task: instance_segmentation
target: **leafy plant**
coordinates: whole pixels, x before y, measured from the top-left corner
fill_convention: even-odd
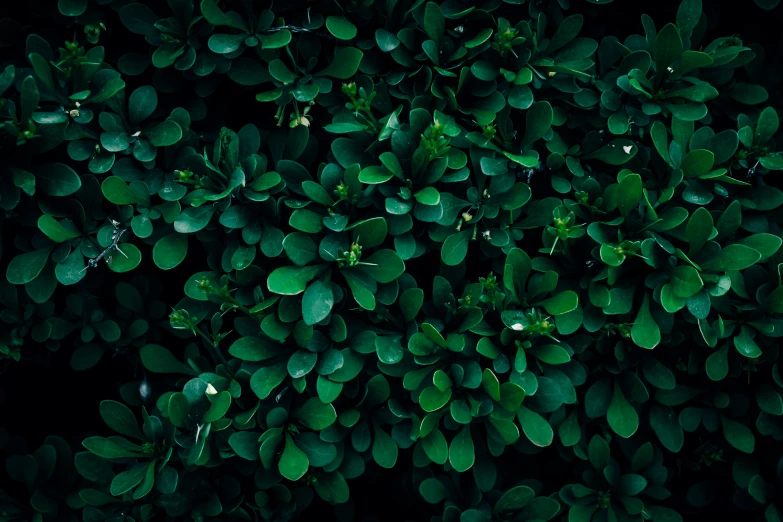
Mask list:
[[[783,257],[779,56],[774,44],[749,41],[756,34],[712,36],[713,26],[734,28],[734,8],[683,0],[669,14],[672,23],[619,19],[620,2],[547,0],[470,3],[427,1],[250,2],[245,0],[58,0],[56,9],[0,21],[0,152],[1,259],[6,280],[0,283],[0,370],[9,411],[0,438],[8,480],[0,488],[0,520],[290,520],[328,517],[327,504],[337,520],[374,519],[453,521],[683,521],[713,509],[722,517],[779,521],[783,398],[778,342],[783,333]],[[743,8],[776,13],[777,1],[758,0]],[[72,417],[63,423],[48,422],[56,403]],[[77,388],[89,385],[95,408],[84,407]],[[33,403],[27,388],[46,389],[47,399]]]

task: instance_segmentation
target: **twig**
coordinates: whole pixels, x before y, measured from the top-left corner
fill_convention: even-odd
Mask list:
[[[96,257],[88,260],[86,267],[79,272],[81,273],[91,267],[96,267],[105,256],[113,250],[117,251],[127,258],[127,256],[119,247],[119,242],[123,234],[126,232],[127,228],[118,228],[119,222],[112,220],[110,221],[114,227],[114,231],[111,244],[107,247]],[[109,259],[107,259],[107,263],[111,260]]]
[[[301,27],[286,25],[285,26],[273,27],[261,32],[261,34],[269,34],[281,31],[282,30],[288,30],[293,33],[308,33],[327,38],[331,39],[335,39],[332,35],[326,32],[321,32]]]

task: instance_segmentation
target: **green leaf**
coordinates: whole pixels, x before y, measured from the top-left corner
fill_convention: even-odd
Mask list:
[[[703,270],[723,272],[731,270],[743,270],[751,266],[760,260],[762,256],[757,250],[741,244],[734,244],[724,247],[719,254],[706,261],[701,264]]]
[[[569,289],[536,304],[544,307],[548,314],[556,316],[562,315],[575,310],[578,306],[578,295]]]
[[[555,365],[568,363],[571,359],[571,358],[567,351],[561,346],[553,344],[546,344],[548,345],[534,346],[526,351],[530,353],[540,360],[545,363]]]
[[[535,103],[526,111],[526,124],[524,137],[522,141],[522,150],[526,149],[536,141],[542,137],[551,128],[553,120],[553,114],[552,105],[545,101]]]
[[[287,85],[293,84],[296,81],[297,77],[294,73],[290,71],[283,61],[276,59],[269,62],[269,74],[277,80]]]
[[[328,30],[332,35],[341,40],[350,40],[356,37],[357,33],[357,27],[351,22],[344,18],[336,16],[329,16],[326,20],[326,26]]]
[[[762,352],[754,339],[756,334],[755,330],[745,325],[742,325],[738,334],[733,338],[735,347],[739,353],[746,357],[754,359],[761,356]]]
[[[617,192],[617,206],[623,216],[627,216],[632,211],[636,209],[642,196],[642,182],[641,177],[637,174],[627,174],[619,184]]]
[[[331,283],[323,280],[317,280],[308,287],[304,293],[302,301],[302,313],[305,324],[312,325],[319,323],[328,317],[334,304],[334,298]]]
[[[138,458],[143,456],[143,449],[139,446],[135,445],[120,437],[107,438],[99,437],[91,437],[83,440],[82,445],[92,453],[106,459],[133,458]]]
[[[752,431],[748,427],[742,423],[737,422],[723,415],[720,415],[724,436],[729,444],[740,451],[748,454],[752,454],[755,448],[755,438]]]
[[[757,135],[759,145],[763,145],[773,137],[777,132],[779,128],[779,119],[776,110],[771,107],[767,107],[762,112],[759,117],[756,128],[756,137]]]
[[[684,435],[679,423],[678,418],[674,411],[669,407],[653,406],[650,411],[650,425],[663,446],[668,450],[674,453],[679,452],[683,445],[684,441]]]
[[[688,37],[695,28],[701,16],[702,10],[702,0],[685,0],[680,3],[676,18],[680,33],[687,37]]]
[[[510,412],[515,413],[519,408],[526,395],[525,392],[519,385],[509,382],[507,382],[500,385],[500,396],[498,403],[505,409]]]
[[[259,433],[250,431],[239,431],[233,433],[228,439],[228,443],[232,450],[241,458],[253,461],[259,459],[259,451],[260,447],[259,438]]]
[[[381,50],[384,52],[390,52],[397,48],[400,44],[399,40],[394,33],[390,32],[385,29],[377,29],[375,33],[376,42]]]
[[[345,80],[350,78],[355,75],[364,54],[359,50],[351,47],[347,47],[340,50],[329,65],[323,70],[315,74],[315,76],[327,76],[339,79]]]
[[[102,193],[107,200],[117,205],[133,205],[143,202],[134,193],[125,181],[116,176],[110,176],[105,178],[101,186]]]
[[[421,443],[424,450],[429,459],[433,462],[440,465],[445,464],[448,459],[448,444],[444,436],[440,430],[436,428],[431,432],[421,439]]]
[[[419,398],[419,403],[423,410],[427,412],[432,412],[438,410],[447,404],[452,395],[452,391],[450,388],[442,391],[435,386],[429,386],[423,390]]]
[[[597,150],[585,156],[585,159],[597,159],[611,165],[621,165],[633,159],[638,151],[638,147],[631,141],[627,139],[617,139],[603,146]]]
[[[71,16],[75,17],[81,15],[87,10],[88,4],[87,0],[58,0],[58,8],[60,12],[63,16]]]
[[[301,421],[304,425],[313,430],[320,431],[325,429],[334,423],[337,417],[334,407],[330,404],[325,404],[316,397],[311,397],[297,410],[294,416]]]
[[[6,279],[11,283],[17,285],[28,283],[36,279],[43,269],[49,257],[50,249],[44,249],[18,255],[12,259],[8,265],[6,273]]]
[[[156,344],[148,344],[141,348],[140,352],[140,356],[142,363],[147,370],[154,373],[173,373],[191,375],[195,375],[194,370],[179,361],[168,349]]]
[[[383,468],[389,469],[393,468],[398,456],[398,446],[390,436],[375,424],[374,433],[374,438],[372,448],[372,456],[376,463]]]
[[[419,191],[414,194],[415,199],[420,203],[424,205],[437,205],[440,201],[440,194],[436,188],[432,187],[426,187]]]
[[[449,496],[448,491],[440,480],[431,477],[424,480],[419,486],[419,491],[421,495],[428,503],[435,504],[439,504]]]
[[[552,36],[545,50],[546,54],[550,56],[556,51],[562,48],[576,37],[581,30],[584,20],[583,15],[578,14],[567,17],[558,24],[555,32]]]
[[[260,368],[251,376],[250,383],[250,387],[259,399],[266,399],[277,386],[281,384],[288,374],[286,362],[280,362],[270,366]]]
[[[68,165],[58,163],[35,167],[31,167],[30,170],[35,176],[35,184],[46,194],[50,196],[67,196],[76,192],[81,186],[81,180],[77,174]]]
[[[147,85],[138,88],[131,93],[128,100],[128,114],[131,125],[137,125],[149,117],[154,112],[157,107],[158,101],[157,93],[154,87]]]
[[[293,232],[285,237],[282,243],[283,248],[291,261],[296,265],[303,266],[314,260],[318,257],[318,246],[312,238],[307,234],[299,232]]]
[[[424,20],[424,28],[428,37],[437,44],[439,45],[445,34],[445,18],[438,3],[432,2],[428,2],[425,7]]]
[[[697,253],[710,238],[713,230],[713,218],[707,209],[703,207],[699,207],[692,215],[688,222],[686,230],[686,235],[690,244],[690,254]]]
[[[111,495],[120,496],[129,491],[141,483],[147,472],[148,465],[145,463],[143,464],[138,464],[130,470],[124,471],[116,475],[112,480],[110,488]]]
[[[467,49],[471,49],[475,48],[479,46],[485,42],[491,37],[493,33],[493,28],[487,27],[482,29],[470,40],[464,43],[464,45]],[[523,69],[528,71],[530,69]]]
[[[313,266],[295,267],[289,266],[281,267],[273,271],[269,276],[267,283],[267,287],[271,292],[283,295],[297,295],[305,291],[307,284],[318,276],[323,270],[323,265],[317,265]]]
[[[462,428],[458,434],[453,438],[449,447],[449,462],[455,470],[461,473],[467,471],[473,466],[475,459],[474,443],[470,433],[470,425]]]
[[[147,440],[139,428],[137,420],[129,408],[123,404],[115,401],[105,400],[100,403],[100,414],[106,424],[112,429],[118,433],[140,440]]]
[[[520,425],[527,438],[535,445],[541,447],[545,447],[551,445],[554,438],[554,434],[552,429],[548,422],[539,414],[523,406],[516,412]]]
[[[671,280],[671,289],[674,296],[683,299],[691,297],[697,294],[702,288],[704,284],[698,272],[692,266],[683,265],[673,269]]]
[[[389,249],[383,249],[376,252],[362,261],[370,266],[361,265],[362,270],[379,283],[390,283],[395,280],[404,273],[405,269],[404,262],[397,252]]]
[[[741,239],[740,244],[747,246],[759,252],[762,257],[759,261],[761,262],[765,261],[776,253],[780,248],[783,243],[783,239],[775,235],[767,233],[760,233]]]
[[[783,286],[779,286],[769,294],[763,303],[764,308],[769,310],[775,313],[783,313]]]
[[[699,149],[689,152],[682,161],[681,167],[686,178],[700,177],[708,173],[713,167],[715,158],[713,153],[711,151],[703,149]]]
[[[123,273],[134,269],[141,263],[141,253],[135,245],[127,243],[123,243],[118,246],[120,252],[112,251],[112,260],[108,265],[111,270],[117,273]]]
[[[464,260],[468,250],[468,243],[472,234],[471,230],[463,230],[447,237],[441,249],[441,258],[444,263],[449,266],[455,266],[459,264]]]
[[[309,468],[309,460],[307,456],[302,450],[298,448],[292,436],[288,433],[285,434],[285,446],[278,465],[278,469],[281,475],[287,479],[292,481],[296,481],[303,477]]]
[[[504,519],[499,515],[504,512],[515,512],[520,510],[529,504],[535,497],[535,491],[528,486],[520,485],[507,490],[498,500],[495,504],[493,511],[498,519]]]
[[[649,295],[645,294],[643,302],[634,322],[631,331],[631,335],[632,339],[637,346],[648,349],[653,349],[661,342],[661,333],[657,324],[650,313]]]
[[[624,438],[629,438],[636,432],[639,426],[638,414],[625,397],[618,383],[615,381],[613,394],[611,402],[607,411],[607,421],[612,430],[620,436]]]
[[[189,403],[187,397],[183,392],[175,392],[169,397],[168,406],[168,417],[172,424],[177,427],[186,427],[189,421]]]
[[[39,229],[50,239],[55,242],[60,243],[74,239],[80,236],[78,232],[65,228],[61,223],[48,214],[42,214],[37,223]]]
[[[361,171],[359,175],[359,181],[366,184],[371,184],[371,185],[384,183],[395,176],[392,172],[381,166],[368,166]]]
[[[663,75],[668,67],[678,59],[682,55],[683,45],[680,34],[676,26],[670,23],[663,27],[656,37],[653,49],[653,57],[659,75]]]
[[[173,145],[180,141],[183,135],[182,128],[174,121],[169,119],[146,130],[145,135],[149,139],[151,144],[155,147],[165,147]]]
[[[125,5],[119,12],[120,19],[127,29],[134,34],[144,35],[150,30],[159,19],[151,9],[145,5],[136,2]]]
[[[174,222],[174,228],[176,232],[183,234],[195,233],[200,231],[208,225],[215,210],[211,204],[198,207],[189,207],[184,210]]]
[[[188,236],[174,232],[163,237],[155,244],[152,255],[155,265],[164,270],[169,270],[175,268],[184,260],[187,255],[188,247]]]

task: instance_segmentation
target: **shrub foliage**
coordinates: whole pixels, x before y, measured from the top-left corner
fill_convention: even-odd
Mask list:
[[[354,0],[273,2],[230,0],[58,0],[45,30],[25,19],[0,21],[3,59],[0,75],[0,205],[3,211],[0,360],[6,373],[47,361],[46,352],[66,351],[73,379],[95,379],[117,356],[128,369],[114,388],[99,389],[101,422],[78,427],[82,437],[72,440],[54,427],[28,448],[13,436],[19,418],[4,418],[5,472],[0,498],[0,520],[292,520],[331,504],[340,520],[351,520],[360,502],[351,490],[366,477],[394,482],[443,521],[682,522],[710,504],[741,509],[754,520],[780,521],[778,486],[783,468],[775,443],[783,438],[783,383],[777,359],[783,328],[783,193],[774,179],[783,168],[778,116],[760,79],[764,54],[738,37],[710,35],[701,0],[683,0],[670,24],[644,16],[629,37],[586,37],[585,17],[559,1]],[[603,17],[622,2],[579,0]],[[755,0],[764,10],[778,2]]]

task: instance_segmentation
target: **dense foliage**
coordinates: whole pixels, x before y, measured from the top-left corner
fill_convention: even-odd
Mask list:
[[[695,0],[682,0],[674,20],[623,19],[631,33],[621,38],[589,29],[590,18],[618,17],[624,3],[596,0],[487,0],[480,2],[409,0],[260,1],[233,0],[59,0],[26,17],[0,19],[0,203],[3,213],[0,356],[3,381],[18,373],[43,395],[67,395],[80,383],[96,383],[67,399],[75,411],[99,398],[86,423],[64,419],[33,430],[27,416],[57,417],[30,396],[4,385],[5,402],[22,404],[3,416],[0,444],[7,479],[0,481],[0,520],[135,521],[158,520],[288,520],[335,517],[444,521],[590,522],[695,520],[706,507],[768,522],[783,518],[783,378],[778,362],[783,329],[782,146],[776,109],[780,79],[763,61],[781,53],[730,34],[710,34],[708,16],[733,16]],[[57,387],[24,368],[44,368],[64,359]],[[781,15],[774,0],[743,4],[762,16]],[[374,507],[388,495],[408,513],[391,516]]]

